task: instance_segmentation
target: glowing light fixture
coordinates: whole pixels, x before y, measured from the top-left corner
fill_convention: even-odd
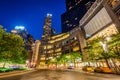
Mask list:
[[[17,31],[15,30],[10,31],[13,33],[17,33]]]
[[[106,37],[105,39],[108,41],[112,40],[111,39],[111,37]]]

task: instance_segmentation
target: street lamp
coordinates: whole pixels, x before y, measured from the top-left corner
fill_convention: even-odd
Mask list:
[[[107,44],[100,41],[100,43],[102,46],[103,49],[107,54],[108,50]]]
[[[106,37],[104,41],[102,42],[101,40],[100,43],[101,44],[103,49],[105,53],[108,53],[109,52],[108,47],[106,42],[111,40],[111,37]],[[105,59],[107,63],[107,66],[110,68],[109,62],[106,57]]]
[[[109,52],[108,47],[106,43],[106,41],[110,41],[111,39],[111,37],[107,37],[106,36],[105,41],[102,42],[101,40],[100,43],[102,46],[104,51],[107,53]]]
[[[105,38],[105,40],[110,41],[111,40],[111,36],[110,38],[109,36]]]

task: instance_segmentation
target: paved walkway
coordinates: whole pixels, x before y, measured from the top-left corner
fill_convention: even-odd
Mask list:
[[[61,72],[65,71],[65,73],[66,75],[66,72],[73,73],[77,72],[82,75],[83,75],[83,78],[86,76],[97,78],[92,80],[97,80],[98,76],[100,79],[99,80],[101,79],[102,80],[108,80],[107,78],[110,78],[109,79],[110,80],[120,80],[120,76],[115,74],[110,74],[96,73],[92,73],[83,71],[80,69],[61,69],[57,69],[58,71],[57,72],[59,72],[59,71],[60,70],[60,73]],[[12,80],[17,80],[20,79],[18,80],[22,80],[20,78],[25,75],[33,74],[33,73],[39,75],[40,77],[40,74],[43,75],[42,73],[46,72],[44,73],[48,74],[46,69],[42,69],[40,70],[31,70],[17,71],[10,72],[0,73],[0,80],[3,79],[3,80],[7,80],[10,78],[8,77],[14,78],[14,76],[18,76],[18,79],[14,79]],[[53,69],[52,70],[54,74],[54,70],[55,71],[57,70]],[[51,71],[48,70],[49,74]],[[116,79],[112,79],[111,77],[115,78]],[[105,78],[107,79],[102,79],[103,76],[103,78]],[[32,79],[30,80],[35,80],[33,79]],[[59,74],[61,75],[63,74]],[[29,75],[31,76],[33,75]],[[90,79],[92,79],[91,77]],[[87,78],[86,80],[88,80]],[[27,74],[28,73],[30,74]],[[4,79],[5,78],[7,79]]]
[[[18,71],[6,72],[0,73],[0,78],[8,77],[13,76],[25,74],[36,71],[37,70],[21,70],[23,71]]]
[[[67,70],[48,70],[44,69],[42,70],[38,70],[27,74],[19,75],[14,77],[14,76],[2,78],[0,80],[120,80],[120,76],[119,75],[107,74],[102,74],[92,73],[80,72],[70,69],[72,70],[67,69],[69,70],[65,69]]]

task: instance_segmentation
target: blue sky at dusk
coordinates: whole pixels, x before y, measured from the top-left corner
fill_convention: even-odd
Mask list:
[[[62,14],[66,11],[65,6],[65,0],[0,0],[0,25],[4,26],[4,28],[6,28],[9,33],[10,31],[10,30],[14,29],[15,26],[25,26],[26,30],[27,28],[28,33],[29,33],[34,36],[35,39],[40,39],[43,32],[43,26],[45,17],[47,13],[51,13],[53,15],[52,20],[52,24],[53,28],[57,29],[56,30],[56,33],[60,33],[61,31],[61,14]]]

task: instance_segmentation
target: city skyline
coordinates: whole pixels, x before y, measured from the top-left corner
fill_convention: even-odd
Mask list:
[[[42,34],[43,32],[44,20],[47,14],[48,13],[52,14],[52,27],[55,28],[57,34],[60,33],[61,33],[61,14],[65,12],[65,0],[60,0],[59,2],[55,0],[50,1],[46,0],[42,1],[36,0],[16,0],[18,1],[14,0],[1,0],[0,3],[0,11],[1,9],[0,18],[0,25],[1,25],[8,30],[6,31],[9,32],[13,29],[16,27],[14,26],[24,26],[27,30],[29,34],[33,35],[35,39],[41,39]]]
[[[58,0],[43,0],[0,0],[0,12],[1,10],[0,17],[0,80],[40,80],[80,80],[78,79],[85,80],[120,80],[120,22],[120,0]],[[56,29],[56,34],[55,32]]]

